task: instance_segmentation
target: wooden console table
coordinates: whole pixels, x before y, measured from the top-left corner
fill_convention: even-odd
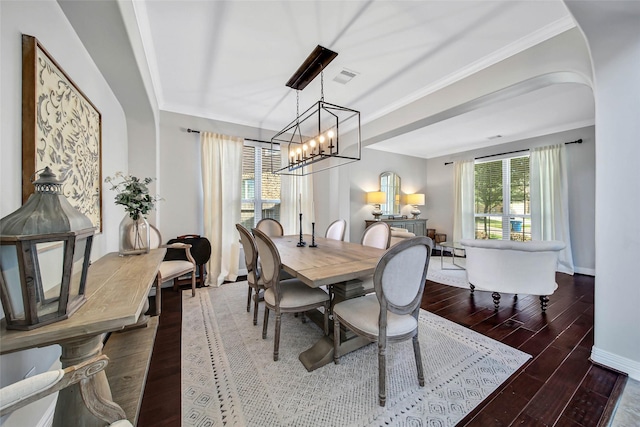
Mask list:
[[[413,233],[417,236],[426,236],[426,227],[427,219],[417,218],[419,219],[381,219],[380,221],[387,223],[391,227],[403,228]],[[366,227],[368,227],[372,224],[379,221],[371,220],[365,220],[366,224]]]
[[[0,354],[57,344],[62,347],[61,363],[63,368],[80,363],[102,353],[102,333],[120,330],[137,323],[146,304],[149,292],[165,254],[166,249],[156,249],[145,255],[119,257],[117,253],[110,253],[93,263],[89,269],[85,294],[87,301],[68,319],[28,331],[7,330],[4,322],[0,328]],[[105,372],[101,371],[91,377],[89,387],[93,393],[86,405],[83,400],[79,383],[60,390],[53,422],[53,427],[74,426],[104,426],[105,422],[91,413],[87,405],[109,417],[123,413],[122,408],[113,400],[118,401],[118,395],[114,400]]]

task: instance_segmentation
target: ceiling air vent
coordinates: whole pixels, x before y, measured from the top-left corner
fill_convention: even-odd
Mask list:
[[[355,72],[350,70],[344,69],[339,73],[339,74],[335,76],[333,80],[339,83],[344,84],[348,83],[349,81],[355,77],[358,73]]]

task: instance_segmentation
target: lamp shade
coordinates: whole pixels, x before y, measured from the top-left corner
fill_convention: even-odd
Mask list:
[[[386,201],[386,192],[377,191],[375,192],[368,192],[367,195],[367,203],[370,204],[384,204]]]
[[[421,206],[425,205],[425,195],[420,193],[417,193],[413,194],[409,194],[406,196],[406,200],[407,204],[419,206]]]

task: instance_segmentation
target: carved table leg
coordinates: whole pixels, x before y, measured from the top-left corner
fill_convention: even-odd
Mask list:
[[[88,378],[70,386],[60,390],[56,406],[53,423],[53,427],[81,426],[86,427],[101,427],[126,417],[121,407],[112,401],[111,391],[104,370],[102,370]],[[99,335],[68,341],[61,343],[62,350],[61,361],[63,368],[81,363],[102,353],[102,337]]]

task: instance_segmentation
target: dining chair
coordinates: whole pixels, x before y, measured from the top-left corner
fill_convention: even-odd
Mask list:
[[[167,248],[167,251],[172,250],[180,250],[185,252],[187,260],[168,260],[161,263],[156,279],[156,295],[155,299],[156,303],[156,314],[160,316],[161,310],[161,284],[172,279],[174,291],[178,289],[177,282],[178,278],[187,274],[191,273],[191,282],[192,296],[195,296],[196,282],[196,272],[197,264],[191,253],[191,245],[183,243],[175,243],[162,245],[162,239],[161,234],[155,226],[149,224],[150,228],[150,248]]]
[[[44,372],[21,380],[0,389],[0,416],[4,416],[25,406],[79,382],[80,397],[85,403],[86,408],[94,415],[111,427],[132,427],[132,424],[128,421],[122,408],[113,406],[112,402],[96,399],[93,385],[90,381],[92,377],[105,369],[109,360],[106,355],[99,354],[86,361],[61,369]]]
[[[283,236],[284,232],[283,228],[280,222],[275,219],[271,218],[263,218],[256,224],[256,228],[271,237]]]
[[[328,227],[325,233],[325,238],[330,239],[342,241],[344,240],[344,238],[346,227],[346,221],[343,219],[339,219],[332,222]]]
[[[318,288],[312,288],[298,279],[281,280],[279,272],[282,266],[279,251],[273,242],[266,233],[254,228],[253,232],[260,257],[260,269],[265,288],[264,294],[265,310],[263,325],[262,338],[266,339],[270,309],[275,312],[275,322],[274,349],[273,358],[276,362],[279,358],[279,345],[282,313],[290,312],[295,313],[302,313],[315,308],[324,307],[324,334],[329,335],[329,294]]]
[[[388,249],[391,241],[391,228],[387,223],[381,222],[376,222],[366,228],[361,239],[361,245],[384,249]],[[362,295],[374,292],[373,275],[369,275],[364,277],[357,278],[362,281]]]
[[[381,249],[388,249],[390,244],[391,233],[390,228],[388,224],[384,222],[376,222],[367,227],[364,232],[361,239],[361,244],[365,246],[369,246],[374,247]]]
[[[236,224],[236,227],[240,235],[240,239],[244,250],[244,254],[247,271],[248,292],[247,303],[247,312],[250,312],[252,294],[255,293],[254,298],[254,311],[253,324],[257,326],[258,307],[260,296],[260,291],[265,289],[258,267],[258,252],[255,240],[252,234],[247,228],[240,224]]]
[[[386,405],[386,348],[388,342],[398,342],[412,338],[419,385],[424,387],[424,374],[418,337],[418,317],[433,243],[430,238],[422,236],[404,240],[390,248],[378,262],[373,277],[375,294],[351,299],[335,304],[333,308],[334,330],[334,363],[339,364],[340,325],[367,339],[378,342],[379,398],[380,407]]]

